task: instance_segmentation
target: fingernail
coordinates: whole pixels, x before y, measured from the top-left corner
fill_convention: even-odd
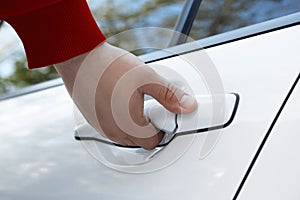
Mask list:
[[[181,107],[185,109],[189,109],[195,105],[196,101],[192,96],[185,94],[181,99],[179,103]]]

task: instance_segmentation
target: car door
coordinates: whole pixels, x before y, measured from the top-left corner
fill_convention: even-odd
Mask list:
[[[266,139],[261,143],[261,147],[255,156],[256,160],[248,169],[247,177],[243,181],[244,186],[240,188],[238,199],[299,199],[300,195],[298,188],[299,168],[299,158],[298,160],[299,147],[298,143],[299,139],[299,128],[298,124],[300,121],[300,117],[299,113],[300,109],[299,100],[300,100],[299,79],[299,74],[282,107],[280,115],[277,115],[276,119],[276,123],[273,123],[265,137]]]
[[[299,129],[296,125],[299,118],[295,112],[298,108],[298,87],[293,88],[299,76],[299,67],[300,59],[298,55],[300,43],[299,36],[299,13],[252,27],[227,33],[219,36],[196,42],[196,47],[203,46],[199,49],[195,48],[195,43],[180,45],[174,51],[180,54],[157,57],[155,53],[142,57],[149,65],[165,67],[182,76],[185,81],[198,96],[213,95],[213,86],[207,86],[209,80],[217,76],[222,85],[224,94],[239,94],[239,101],[234,117],[227,126],[198,133],[194,132],[177,137],[149,160],[141,164],[116,164],[91,154],[89,144],[75,140],[73,132],[75,126],[73,118],[73,106],[65,90],[62,85],[23,96],[1,101],[0,120],[1,126],[0,139],[0,169],[0,195],[2,199],[17,199],[21,197],[27,199],[146,199],[245,199],[260,198],[258,183],[267,188],[263,197],[267,197],[274,188],[283,187],[283,191],[290,191],[291,198],[298,199],[296,183],[291,187],[280,185],[280,180],[297,180],[298,176],[297,169],[298,163],[294,156],[299,150],[296,139]],[[213,77],[203,76],[188,78],[195,71],[182,62],[183,58],[191,61],[202,74],[206,74],[200,60],[208,58],[216,73]],[[271,155],[278,151],[278,143],[283,140],[282,149],[292,145],[292,155],[283,153],[275,159],[269,160]],[[287,179],[282,169],[291,169],[286,163],[293,163],[291,170],[288,174],[291,179]],[[289,140],[285,140],[284,131],[288,125],[291,131]],[[97,142],[92,142],[97,152],[101,152]],[[278,174],[278,178],[274,183],[271,179],[274,173]],[[112,147],[127,153],[128,149],[121,147]],[[172,80],[176,75],[165,77]],[[279,166],[281,155],[284,162]],[[156,70],[164,76],[164,71]],[[267,143],[265,138],[271,134]],[[262,146],[267,145],[261,151]],[[277,166],[269,170],[273,165]]]
[[[209,56],[221,77],[225,93],[237,93],[240,97],[240,101],[236,115],[230,125],[221,130],[209,130],[202,134],[193,133],[178,137],[169,144],[149,161],[145,163],[136,165],[115,163],[111,161],[97,158],[97,153],[92,155],[105,166],[100,170],[101,178],[109,181],[106,187],[116,189],[121,192],[117,194],[112,190],[108,190],[104,193],[111,199],[120,199],[125,193],[128,198],[139,199],[197,199],[201,198],[208,199],[230,199],[238,197],[239,188],[243,186],[243,181],[263,141],[286,98],[299,73],[299,57],[297,57],[299,26],[292,23],[291,25],[223,44],[201,50],[192,51],[184,54],[186,59],[193,60],[202,59],[203,50]],[[149,63],[169,67],[181,74],[188,68],[181,63],[179,55],[169,58]],[[202,88],[204,84],[192,78],[187,81],[195,92],[201,95],[208,95]],[[199,66],[200,71],[205,67]],[[202,82],[206,81],[204,77]],[[179,148],[181,152],[177,153]]]

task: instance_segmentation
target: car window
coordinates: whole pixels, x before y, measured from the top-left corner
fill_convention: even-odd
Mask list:
[[[133,3],[129,0],[106,0],[102,1],[94,0],[90,0],[89,4],[94,16],[98,22],[101,29],[105,34],[108,37],[130,29],[145,27],[162,27],[166,28],[173,29],[176,23],[177,19],[181,12],[184,6],[185,0],[174,1],[170,0],[138,0]]]
[[[255,0],[251,1],[247,0],[241,0],[237,1],[229,0],[202,0],[201,5],[196,17],[191,31],[190,36],[195,39],[200,39],[244,27],[287,15],[298,12],[300,11],[300,5],[299,0]]]

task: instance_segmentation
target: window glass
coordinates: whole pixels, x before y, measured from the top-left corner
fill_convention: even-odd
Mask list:
[[[134,1],[128,0],[90,0],[89,3],[92,10],[94,16],[98,22],[101,29],[107,37],[120,33],[120,32],[135,28],[148,27],[162,27],[166,28],[173,29],[177,20],[177,19],[181,12],[185,1],[183,0],[176,1],[168,0],[138,0]]]
[[[299,0],[255,0],[251,1],[247,0],[202,0],[201,5],[193,25],[190,35],[193,39],[199,39],[218,34],[265,21],[290,14],[300,11],[300,4]]]

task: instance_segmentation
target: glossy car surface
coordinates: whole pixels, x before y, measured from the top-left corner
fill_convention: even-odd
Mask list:
[[[74,137],[73,105],[64,87],[60,86],[26,95],[1,101],[0,106],[0,195],[1,199],[141,199],[147,200],[158,199],[217,199],[299,199],[300,195],[297,185],[300,175],[299,147],[300,97],[299,88],[300,58],[299,54],[300,42],[300,13],[260,25],[262,29],[253,35],[249,35],[251,28],[226,33],[218,38],[209,38],[213,41],[218,41],[202,50],[190,49],[188,44],[180,47],[190,59],[198,59],[204,50],[213,62],[223,83],[225,93],[234,92],[240,94],[240,103],[235,117],[231,124],[221,131],[221,136],[212,150],[209,148],[211,138],[220,133],[217,129],[201,134],[193,134],[179,137],[171,143],[150,162],[156,162],[155,159],[167,158],[186,140],[193,138],[192,142],[180,158],[159,170],[147,173],[127,173],[109,168],[94,159]],[[189,74],[181,64],[178,55],[169,58],[160,59],[154,63],[170,67],[176,71]],[[208,94],[205,82],[198,82],[188,79],[189,84],[197,94]],[[270,28],[272,24],[277,26]],[[205,43],[205,40],[198,43]]]

